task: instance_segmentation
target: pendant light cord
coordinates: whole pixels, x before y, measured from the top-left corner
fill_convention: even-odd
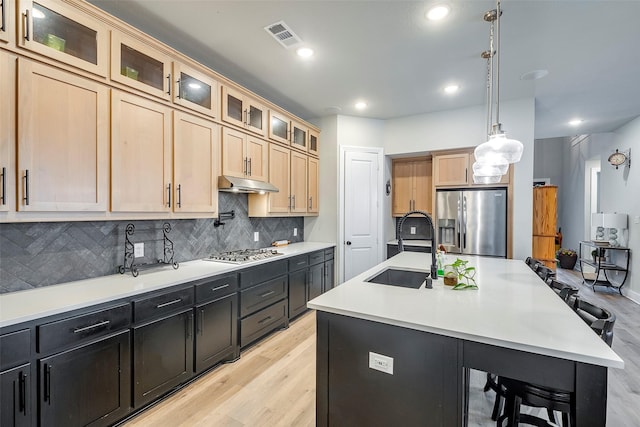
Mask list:
[[[501,14],[500,1],[498,0],[496,8],[496,15],[495,24],[496,28],[495,37],[496,42],[495,65],[495,77],[496,99],[496,111],[495,116],[496,118],[495,123],[499,128],[500,124],[499,113],[500,91],[499,87],[500,75],[500,16]],[[493,22],[492,25],[493,28]]]

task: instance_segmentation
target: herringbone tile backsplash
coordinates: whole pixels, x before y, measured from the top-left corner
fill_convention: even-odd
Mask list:
[[[115,221],[0,224],[0,294],[117,273],[118,266],[123,264],[126,224],[133,223],[135,227],[131,242],[145,242],[145,257],[136,259],[136,263],[145,262],[163,257],[162,244],[162,226],[165,221]],[[235,211],[235,219],[226,221],[224,226],[214,227],[214,219],[172,220],[168,221],[172,228],[169,237],[174,243],[175,261],[182,262],[205,257],[216,251],[268,247],[273,241],[286,239],[296,243],[304,240],[304,219],[300,217],[278,218],[247,218],[247,195],[220,192],[219,197],[220,212]],[[259,231],[260,241],[255,243],[253,237],[255,231]],[[298,236],[293,236],[293,228],[298,229]]]

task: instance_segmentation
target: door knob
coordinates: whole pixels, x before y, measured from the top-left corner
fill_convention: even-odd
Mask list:
[[[346,241],[346,243],[345,241],[346,245],[350,245],[353,243],[350,241]]]

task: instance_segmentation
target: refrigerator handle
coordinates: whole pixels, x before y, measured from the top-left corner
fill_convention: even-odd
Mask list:
[[[467,222],[467,201],[466,196],[462,195],[463,204],[462,205],[462,224],[461,224],[463,240],[461,243],[462,248],[466,248]]]
[[[461,231],[462,225],[461,218],[462,214],[461,209],[461,204],[460,197],[458,197],[457,206],[456,232],[457,236],[456,243],[457,249],[461,251],[462,248],[461,243],[462,243],[461,236]]]

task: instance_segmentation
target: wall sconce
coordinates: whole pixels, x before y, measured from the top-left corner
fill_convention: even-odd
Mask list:
[[[613,247],[617,247],[620,246],[620,242],[622,230],[627,228],[628,218],[628,214],[612,213],[593,213],[591,221],[592,227],[596,227],[596,241],[608,241],[609,245]],[[605,237],[605,230],[608,233]]]

